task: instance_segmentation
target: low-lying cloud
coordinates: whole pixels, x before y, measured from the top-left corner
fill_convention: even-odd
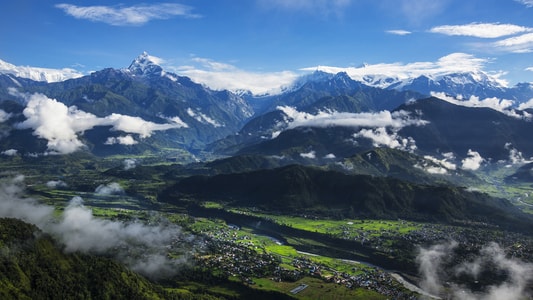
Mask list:
[[[431,95],[440,99],[456,105],[467,107],[477,107],[475,108],[483,107],[492,109],[498,111],[514,118],[530,120],[532,117],[532,115],[528,113],[523,111],[519,113],[513,109],[515,101],[506,99],[502,99],[494,97],[490,98],[481,99],[478,97],[473,95],[468,99],[464,99],[452,97],[444,93],[440,92],[432,92]],[[529,107],[527,103],[523,103],[518,106],[519,111],[524,109]]]
[[[187,114],[191,117],[195,118],[198,122],[211,125],[216,128],[218,127],[222,127],[224,125],[222,125],[215,120],[202,113],[197,111],[195,112],[192,108],[188,108],[187,110]]]
[[[518,107],[519,111],[520,110],[530,109],[533,108],[533,99],[531,99],[527,101],[519,104]],[[533,68],[529,68],[531,69],[532,72],[533,70]]]
[[[521,299],[529,299],[532,295],[528,293],[527,287],[533,281],[533,265],[516,259],[507,257],[504,250],[497,243],[492,242],[484,246],[477,255],[450,267],[450,263],[455,259],[455,249],[459,246],[457,242],[451,242],[435,245],[428,248],[420,248],[416,259],[422,279],[420,283],[421,288],[430,294],[448,299],[474,300]],[[481,279],[482,273],[488,271],[506,274],[506,278],[489,286],[485,286],[479,291],[473,291],[463,282],[455,282],[454,277],[469,278],[472,282]]]
[[[329,111],[320,111],[316,114],[312,114],[305,112],[301,112],[292,107],[286,106],[280,106],[276,108],[283,112],[289,129],[299,127],[330,127],[334,126],[351,127],[372,127],[370,128],[384,127],[400,129],[406,126],[422,126],[428,124],[429,122],[412,115],[405,111],[399,111],[393,112],[387,111],[383,111],[375,113],[370,112],[356,113]]]
[[[462,160],[461,163],[461,168],[465,170],[469,170],[473,171],[478,170],[481,166],[484,161],[485,163],[485,159],[476,151],[469,149],[467,153],[467,157]]]
[[[5,110],[0,109],[0,123],[1,123],[5,122],[10,119],[12,115],[11,114],[4,111]]]
[[[125,136],[113,137],[109,137],[104,144],[107,145],[112,145],[116,144],[125,145],[134,145],[138,143],[131,135],[127,135]]]
[[[129,158],[123,161],[123,166],[124,170],[129,170],[135,168],[137,165],[137,160]]]
[[[520,164],[530,163],[533,158],[526,160],[523,156],[522,152],[515,148],[512,144],[513,143],[506,143],[504,147],[505,149],[509,151],[509,162],[511,165]]]
[[[52,181],[48,181],[46,184],[47,187],[55,189],[56,188],[64,188],[68,186],[64,181],[60,180],[50,180]]]
[[[123,194],[125,193],[124,189],[120,186],[120,184],[115,182],[111,182],[111,183],[99,185],[95,190],[95,193],[101,195],[118,195]]]
[[[416,150],[416,142],[410,137],[401,137],[397,132],[405,126],[424,126],[430,122],[424,120],[405,111],[400,111],[390,112],[390,111],[354,113],[330,111],[320,111],[315,114],[299,111],[294,108],[286,106],[281,106],[277,108],[285,114],[284,121],[288,129],[299,127],[331,127],[336,126],[356,128],[357,132],[352,136],[356,139],[361,138],[371,139],[375,147],[385,146],[391,148],[412,151]]]
[[[53,207],[39,203],[35,199],[24,196],[24,176],[18,176],[14,178],[0,180],[0,217],[16,218],[36,225],[42,230],[52,235],[63,245],[66,252],[78,252],[111,255],[127,265],[134,270],[151,277],[158,278],[174,274],[185,261],[184,255],[181,259],[170,259],[167,255],[170,250],[178,251],[180,255],[193,250],[194,246],[194,238],[184,234],[179,226],[173,224],[149,225],[135,221],[126,222],[95,218],[91,210],[84,206],[82,198],[74,197],[65,208],[60,217],[55,216]]]
[[[300,156],[303,158],[311,159],[315,159],[316,157],[316,152],[314,151],[310,151],[306,153],[300,153]]]
[[[182,124],[173,123],[161,124],[146,121],[138,117],[134,117],[115,113],[103,118],[98,117],[92,114],[79,110],[75,106],[68,107],[64,104],[54,99],[51,99],[42,94],[33,94],[28,97],[27,105],[23,112],[26,120],[16,125],[17,129],[33,129],[33,134],[48,141],[47,146],[49,154],[67,154],[77,151],[85,146],[79,137],[85,131],[98,126],[111,126],[113,130],[136,134],[141,138],[146,138],[152,135],[154,131],[159,131],[171,129],[182,128]],[[135,139],[130,135],[115,138],[105,141],[109,144],[119,143],[129,145],[136,143]]]
[[[407,151],[412,151],[416,150],[416,143],[414,139],[410,137],[406,138],[399,136],[397,132],[390,132],[384,127],[380,127],[373,129],[361,129],[358,133],[354,134],[354,138],[366,138],[372,140],[373,146],[376,147],[381,147],[383,146],[394,149],[399,149]]]
[[[425,291],[434,295],[439,295],[442,289],[442,270],[441,270],[443,263],[449,256],[452,250],[457,246],[457,242],[453,241],[449,243],[433,245],[429,248],[420,248],[416,260],[418,264],[419,272],[422,278],[419,286]]]
[[[1,154],[7,156],[14,156],[18,154],[18,150],[14,149],[7,149],[9,150],[2,151]]]
[[[414,167],[422,169],[431,174],[448,174],[448,171],[456,170],[457,167],[456,164],[449,161],[451,159],[455,159],[454,153],[447,153],[443,154],[444,158],[440,159],[428,155],[424,156],[425,162],[417,163]]]

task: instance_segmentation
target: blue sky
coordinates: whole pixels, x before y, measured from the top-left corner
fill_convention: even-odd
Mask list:
[[[436,68],[484,70],[511,84],[533,81],[533,0],[188,0],[155,2],[121,1],[83,1],[17,0],[0,3],[0,59],[16,65],[52,68],[74,68],[85,73],[107,67],[126,68],[134,58],[144,51],[156,57],[166,69],[218,87],[234,81],[267,86],[282,83],[307,70],[322,66],[342,68],[357,67],[365,63],[393,72],[409,71],[413,68],[431,69]]]

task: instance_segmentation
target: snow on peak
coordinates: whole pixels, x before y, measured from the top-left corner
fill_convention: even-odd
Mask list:
[[[0,59],[0,74],[9,74],[18,77],[30,79],[36,81],[49,82],[47,83],[64,81],[69,79],[78,78],[84,76],[83,74],[75,70],[70,68],[56,69],[44,68],[25,66],[17,66],[4,61]]]
[[[485,85],[499,88],[503,88],[507,86],[507,82],[501,80],[482,71],[473,71],[475,72],[446,74],[439,77],[438,80],[442,80],[459,85],[474,84],[481,84]]]
[[[321,66],[301,69],[304,71],[314,71],[316,70],[328,73],[336,74],[340,72],[346,72],[353,80],[363,82],[374,87],[385,88],[394,88],[404,86],[416,79],[424,76],[435,82],[440,80],[446,77],[450,79],[453,77],[454,81],[458,84],[462,81],[471,84],[489,84],[493,87],[508,87],[508,82],[501,78],[504,73],[500,71],[492,72],[483,71],[489,60],[487,59],[477,58],[472,55],[463,53],[453,53],[440,58],[436,61],[432,62],[395,63],[364,64],[358,67],[341,67]]]
[[[134,75],[151,75],[151,74],[163,76],[165,73],[160,65],[163,61],[162,59],[154,56],[150,55],[145,51],[135,59],[130,65],[127,69]]]

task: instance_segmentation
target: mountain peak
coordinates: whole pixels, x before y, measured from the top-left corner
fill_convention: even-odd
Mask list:
[[[163,74],[163,70],[159,63],[163,62],[160,58],[150,55],[145,51],[137,57],[130,65],[127,69],[134,75],[155,75],[160,76]]]

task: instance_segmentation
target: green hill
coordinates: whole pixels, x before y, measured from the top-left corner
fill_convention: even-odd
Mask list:
[[[221,201],[233,206],[257,207],[264,210],[287,214],[312,214],[339,217],[362,217],[391,219],[398,218],[443,222],[470,221],[486,222],[508,227],[525,228],[531,224],[531,218],[522,213],[509,202],[502,199],[497,199],[481,193],[467,191],[463,188],[450,186],[435,186],[411,183],[397,179],[364,175],[349,175],[339,172],[297,165],[292,165],[280,168],[214,176],[194,176],[183,179],[160,194],[160,200],[170,202],[184,198],[192,198],[200,200]]]
[[[147,280],[108,259],[85,255],[75,254],[63,254],[49,236],[45,235],[34,226],[15,219],[0,219],[0,243],[2,251],[0,269],[0,298],[5,299],[145,299],[162,299],[166,296]]]
[[[118,263],[106,258],[76,253],[64,254],[50,236],[46,235],[33,225],[28,224],[16,219],[0,218],[0,299],[217,299],[208,295],[197,295],[186,292],[175,292],[163,289],[162,287],[127,269]]]

